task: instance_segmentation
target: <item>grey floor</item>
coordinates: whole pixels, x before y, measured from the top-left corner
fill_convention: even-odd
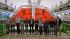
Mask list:
[[[70,36],[62,33],[62,35],[55,36],[53,35],[46,35],[48,36],[42,35],[43,36],[39,35],[35,35],[31,34],[32,35],[28,34],[23,34],[25,35],[20,34],[16,35],[18,34],[10,34],[2,36],[0,39],[70,39]]]

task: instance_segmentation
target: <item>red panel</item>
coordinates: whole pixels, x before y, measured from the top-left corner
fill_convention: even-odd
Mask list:
[[[36,21],[36,19],[39,20],[41,15],[42,17],[42,22],[49,21],[47,22],[52,21],[53,17],[54,16],[50,16],[52,15],[48,13],[50,13],[49,10],[44,10],[44,13],[43,10],[44,9],[36,8],[35,19]]]
[[[27,18],[27,20],[32,18],[31,8],[23,8],[25,14],[24,17],[25,21]]]
[[[23,8],[24,12],[27,13],[31,13],[31,11],[32,13],[31,8]]]
[[[25,20],[28,20],[32,18],[31,14],[26,14],[24,17]]]
[[[45,16],[47,21],[52,21],[53,15],[52,17],[50,13],[49,15],[49,11],[45,11],[44,16]]]
[[[36,8],[36,13],[42,13],[42,9],[40,8]]]
[[[42,17],[42,21],[43,23],[47,20],[46,19],[43,15]]]
[[[13,18],[15,19],[19,17],[21,18],[19,19],[23,19],[26,20],[27,18],[27,20],[32,18],[31,9],[29,8],[22,8],[22,9],[17,12],[17,13]]]
[[[35,21],[36,19],[39,20],[41,15],[42,15],[42,9],[38,8],[36,8],[35,15]]]
[[[13,20],[16,20],[18,17],[23,18],[23,13],[22,15],[23,11],[22,13],[23,10],[21,8],[21,10],[17,12],[17,13],[13,18]]]
[[[36,8],[35,13],[35,20],[40,20],[40,16],[42,16],[42,22],[45,22],[47,19],[48,23],[50,21],[52,21],[53,17],[54,16],[50,16],[52,15],[48,13],[50,13],[49,10],[44,10],[44,11],[43,13],[43,9],[40,8]],[[21,8],[13,18],[15,19],[19,17],[22,19],[27,20],[31,19],[32,17],[31,8],[22,8],[22,10]]]

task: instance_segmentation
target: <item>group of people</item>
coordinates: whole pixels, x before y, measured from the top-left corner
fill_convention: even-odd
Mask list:
[[[38,20],[34,21],[34,19],[29,19],[31,20],[21,20],[19,23],[19,21],[15,23],[16,22],[11,22],[10,24],[6,24],[6,27],[7,33],[12,32],[10,33],[15,32],[13,33],[17,32],[18,34],[22,33],[21,34],[27,33],[29,31],[31,35],[33,33],[39,34],[38,33],[41,35],[43,34],[43,31],[45,35],[48,35],[50,33],[50,29],[48,28],[52,28],[55,36],[56,34],[57,36],[57,32],[58,32],[60,27],[59,27],[61,23],[61,19],[56,19],[52,21],[48,22],[46,20],[43,24],[41,18],[40,21],[36,21]],[[15,25],[17,29],[16,31],[15,29]],[[28,26],[30,28],[28,31]],[[25,30],[24,28],[25,26]],[[35,26],[35,30],[34,28]]]

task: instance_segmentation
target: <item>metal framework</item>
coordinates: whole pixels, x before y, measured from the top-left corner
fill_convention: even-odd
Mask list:
[[[28,0],[28,2],[32,9],[32,19],[34,19],[35,15],[35,8],[38,6],[40,6],[41,0]]]

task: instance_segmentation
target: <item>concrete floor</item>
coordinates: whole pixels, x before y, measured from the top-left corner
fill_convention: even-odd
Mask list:
[[[5,35],[0,38],[1,39],[70,39],[70,36],[65,34],[60,35],[56,36],[52,35],[44,36],[46,35],[32,35],[34,34],[30,35],[30,34],[25,35],[27,34],[23,35],[19,34],[20,35],[14,34],[10,35],[12,34],[7,34],[9,35]]]

